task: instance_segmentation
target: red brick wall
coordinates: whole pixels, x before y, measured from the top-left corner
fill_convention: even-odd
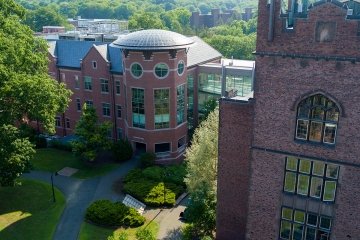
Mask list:
[[[234,198],[241,202],[248,201],[248,213],[245,239],[278,239],[280,212],[283,196],[282,190],[283,186],[285,152],[296,156],[304,155],[311,159],[320,159],[337,162],[340,166],[340,173],[335,203],[331,205],[335,213],[333,220],[331,239],[357,239],[360,235],[360,222],[357,217],[360,212],[360,190],[356,185],[360,178],[360,141],[357,135],[360,131],[360,111],[359,96],[360,84],[358,80],[360,72],[359,62],[350,60],[360,55],[358,28],[358,20],[346,20],[346,11],[331,3],[325,3],[313,8],[306,19],[296,19],[293,30],[285,30],[283,20],[279,15],[280,1],[276,1],[274,36],[273,41],[268,41],[269,21],[269,9],[265,0],[260,0],[259,10],[255,86],[255,101],[250,184],[250,192],[248,196],[241,195],[242,189],[227,186],[241,185],[243,182],[227,176],[224,172],[231,171],[240,165],[235,163],[232,156],[226,156],[223,152],[229,151],[228,146],[243,139],[243,135],[234,131],[227,131],[228,137],[223,139],[220,128],[219,149],[219,215],[217,229],[218,239],[232,239],[233,230],[243,237],[243,229],[237,225],[227,224],[226,219],[234,219],[244,207],[241,205],[232,211],[226,211],[227,203],[235,202]],[[336,102],[342,112],[339,120],[335,146],[331,147],[313,143],[295,141],[296,117],[296,109],[300,99],[316,93],[322,93]],[[336,22],[333,42],[316,42],[316,30],[318,22]],[[223,119],[235,111],[220,105],[223,109],[219,118]],[[233,128],[244,129],[242,121],[233,122]],[[332,59],[333,56],[345,58]],[[239,106],[237,112],[242,112]],[[227,191],[233,195],[227,195]],[[267,151],[257,149],[267,149]]]
[[[169,51],[153,52],[149,60],[144,58],[143,52],[134,51],[130,51],[126,58],[123,54],[124,64],[124,80],[126,85],[127,97],[126,99],[128,108],[126,109],[127,113],[127,135],[130,141],[146,143],[147,151],[155,152],[155,143],[171,143],[171,152],[167,159],[176,158],[183,154],[183,151],[179,151],[177,145],[179,139],[187,135],[187,128],[186,123],[177,126],[176,120],[177,94],[176,87],[183,84],[186,84],[187,78],[186,68],[183,74],[180,77],[177,72],[177,67],[180,60],[184,61],[185,65],[187,60],[185,50],[178,50],[175,58],[170,57]],[[158,89],[161,88],[166,88],[170,89],[170,127],[167,129],[155,129],[154,116],[154,89]],[[131,89],[133,88],[140,88],[145,89],[145,119],[145,129],[132,128],[132,111],[131,104],[132,100]],[[170,70],[169,74],[163,79],[158,79],[154,74],[154,69],[157,63],[163,63],[167,64]],[[135,62],[140,63],[143,69],[143,75],[139,78],[135,78],[131,75],[130,70],[131,64]],[[185,102],[187,102],[186,95],[187,90],[185,85]]]
[[[247,196],[249,192],[250,162],[250,150],[252,137],[253,119],[253,102],[237,102],[224,100],[220,100],[219,140],[218,178],[217,217],[217,231],[216,235],[217,239],[226,240],[245,239],[245,230],[248,212],[247,209],[248,201]]]

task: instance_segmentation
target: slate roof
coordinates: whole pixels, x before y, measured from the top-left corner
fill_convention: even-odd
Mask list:
[[[125,49],[140,50],[152,50],[173,49],[177,49],[186,48],[193,43],[193,40],[178,33],[170,31],[165,30],[153,29],[149,29],[147,30],[143,30],[134,32],[126,35],[114,41],[114,44],[119,46]]]
[[[62,67],[80,68],[80,62],[86,55],[93,45],[100,45],[104,43],[100,42],[82,41],[68,40],[60,40],[56,41],[56,46],[55,55],[57,58],[57,66]]]
[[[110,68],[111,72],[118,73],[122,73],[123,71],[122,57],[121,48],[112,44],[110,44],[108,48],[108,56],[110,60],[111,65]]]
[[[192,67],[196,65],[202,64],[211,60],[214,60],[221,57],[222,56],[219,52],[203,41],[203,40],[196,36],[192,36],[194,37],[189,37],[195,42],[194,44],[190,46],[187,56],[187,68]]]
[[[57,57],[57,66],[59,67],[80,68],[80,62],[94,45],[96,49],[104,59],[110,63],[110,71],[116,73],[122,73],[123,71],[121,47],[113,43],[109,44],[101,42],[66,40],[59,40],[55,41],[49,42],[49,51],[53,56]],[[189,37],[190,41],[194,43],[189,46],[187,65],[187,67],[191,67],[211,61],[221,57],[219,52],[197,37]]]

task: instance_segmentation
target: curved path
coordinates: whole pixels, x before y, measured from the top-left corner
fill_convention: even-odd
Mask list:
[[[71,177],[59,176],[54,177],[54,185],[65,195],[66,201],[66,205],[56,229],[53,240],[77,240],[81,225],[83,221],[86,209],[92,201],[100,199],[108,199],[114,201],[121,200],[124,196],[112,190],[112,186],[115,181],[124,176],[132,169],[139,165],[139,157],[134,157],[134,158],[122,164],[116,169],[106,175],[85,180],[76,179]],[[39,180],[47,182],[51,185],[51,172],[33,171],[22,176],[27,178]]]

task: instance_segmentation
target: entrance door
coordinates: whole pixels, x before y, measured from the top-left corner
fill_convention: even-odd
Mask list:
[[[145,143],[135,142],[135,149],[136,153],[142,153],[146,152],[146,145]]]

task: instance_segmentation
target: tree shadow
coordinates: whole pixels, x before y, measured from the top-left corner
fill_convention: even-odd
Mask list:
[[[181,240],[182,238],[182,232],[180,228],[176,229],[174,229],[167,231],[166,236],[167,237],[160,239],[163,240]]]

